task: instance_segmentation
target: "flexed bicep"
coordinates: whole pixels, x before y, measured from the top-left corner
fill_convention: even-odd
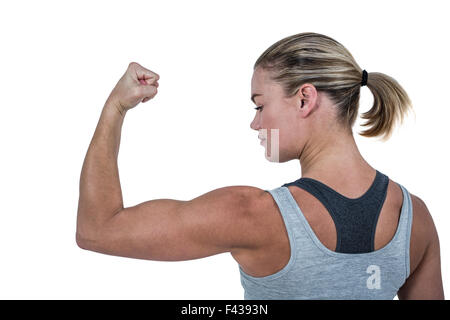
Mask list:
[[[242,186],[232,186],[214,190],[188,201],[165,199],[159,199],[148,201],[132,207],[124,208],[111,218],[99,231],[95,239],[86,239],[78,244],[86,249],[112,255],[143,259],[165,261],[178,261],[196,259],[230,251],[236,248],[251,246],[252,238],[247,231],[254,222],[250,213],[251,197],[257,188]]]

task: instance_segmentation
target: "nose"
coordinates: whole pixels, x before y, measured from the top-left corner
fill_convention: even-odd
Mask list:
[[[258,115],[256,114],[253,120],[250,124],[250,128],[257,131],[260,129],[260,125],[258,119]]]

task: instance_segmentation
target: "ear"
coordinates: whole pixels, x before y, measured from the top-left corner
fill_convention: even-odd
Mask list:
[[[300,110],[303,116],[304,117],[305,117],[316,108],[317,97],[318,95],[317,91],[314,85],[308,83],[304,83],[306,84],[301,85],[296,95],[297,97],[299,112]]]

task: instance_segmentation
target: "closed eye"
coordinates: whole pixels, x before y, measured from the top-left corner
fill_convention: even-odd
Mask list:
[[[262,111],[263,106],[260,106],[258,107],[253,108],[256,110]]]

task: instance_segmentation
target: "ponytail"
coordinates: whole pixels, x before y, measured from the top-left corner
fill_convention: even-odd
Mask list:
[[[370,110],[361,114],[361,118],[367,121],[360,125],[368,129],[358,133],[365,137],[370,137],[383,136],[382,140],[384,141],[390,138],[394,128],[398,122],[403,123],[404,117],[412,108],[410,99],[406,92],[395,79],[385,74],[376,72],[370,72],[368,76],[367,86],[373,94],[374,100],[373,104]]]

